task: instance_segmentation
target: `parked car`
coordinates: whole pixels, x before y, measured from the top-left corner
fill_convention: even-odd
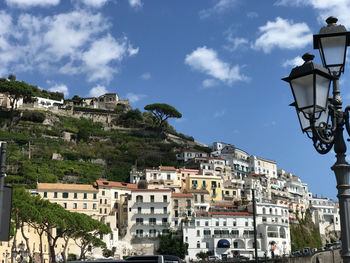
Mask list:
[[[310,247],[306,247],[303,249],[303,253],[302,251],[303,256],[311,256],[312,254],[311,248]]]
[[[219,259],[219,257],[217,256],[209,256],[208,259],[210,261],[218,261]]]
[[[302,257],[302,255],[301,251],[297,250],[298,251],[294,251],[292,254],[296,257]]]

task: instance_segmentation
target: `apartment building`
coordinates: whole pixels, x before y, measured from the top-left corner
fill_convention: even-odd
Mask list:
[[[226,145],[221,151],[221,157],[226,160],[228,165],[232,168],[232,178],[243,179],[247,177],[249,175],[250,171],[250,156],[247,152],[232,145]]]
[[[171,226],[177,228],[181,226],[181,222],[187,218],[192,216],[194,213],[194,201],[193,194],[191,193],[172,193],[171,196],[172,200],[172,204],[171,219],[172,219]]]
[[[196,157],[207,157],[210,155],[207,153],[199,150],[193,149],[186,149],[181,152],[182,153],[177,154],[177,160],[185,163],[186,162]]]
[[[246,212],[209,212],[206,216],[202,214],[193,218],[183,226],[183,241],[189,244],[186,260],[197,260],[196,254],[202,251],[211,251],[220,258],[232,258],[238,254],[252,258],[253,252],[254,252],[253,217],[252,213]],[[257,239],[258,245],[258,249],[261,253],[260,243],[261,244],[260,234]]]
[[[138,172],[137,170],[132,170],[130,174],[130,182],[134,183],[138,183],[141,180],[146,180],[148,184],[155,184],[160,185],[158,184],[169,185],[174,185],[174,184],[177,180],[177,172],[176,168],[168,166],[159,166],[158,168],[148,169],[143,170],[142,172]]]
[[[210,199],[215,201],[218,200],[222,200],[222,191],[223,189],[222,180],[221,176],[211,175],[212,174],[209,174],[205,175],[192,175],[187,177],[186,180],[186,190],[188,191],[191,189],[200,189],[208,191],[210,196]]]
[[[335,202],[328,198],[322,198],[315,196],[309,200],[310,204],[309,207],[312,215],[312,219],[315,224],[319,226],[320,235],[321,235],[323,243],[330,243],[336,240],[340,237],[340,221],[339,208]]]
[[[146,254],[147,253],[153,254],[158,246],[158,242],[157,238],[159,234],[167,234],[169,231],[171,220],[172,203],[171,200],[171,189],[157,189],[139,188],[131,190],[131,196],[129,201],[129,208],[128,233],[130,236],[131,242],[133,249],[132,253],[136,253],[137,254],[142,253]]]
[[[267,175],[265,176],[269,178],[273,177],[277,178],[277,165],[275,161],[270,160],[266,159],[253,155],[251,155],[249,159],[250,169],[251,172],[254,173],[258,174],[262,174]]]

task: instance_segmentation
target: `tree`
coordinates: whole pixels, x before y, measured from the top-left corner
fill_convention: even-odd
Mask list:
[[[8,93],[9,95],[11,110],[13,111],[17,106],[18,100],[23,97],[23,100],[27,102],[32,101],[33,93],[33,91],[32,86],[22,81],[16,81],[14,76],[8,81],[1,81],[0,84],[0,92],[4,93]]]
[[[93,219],[85,214],[79,214],[79,223],[80,229],[77,229],[71,236],[74,240],[77,245],[80,249],[80,259],[86,259],[86,254],[88,250],[95,247],[99,247],[106,248],[106,244],[99,238],[101,235],[110,233],[111,231],[110,227],[109,227],[103,223]]]
[[[188,248],[188,244],[183,242],[181,238],[175,237],[173,235],[171,231],[169,234],[159,236],[160,242],[159,248],[157,251],[159,254],[170,255],[178,256],[179,258],[184,259]]]
[[[182,114],[176,109],[168,104],[154,103],[155,104],[150,104],[145,106],[144,109],[151,112],[155,117],[157,126],[161,129],[163,128],[168,118],[181,118]]]

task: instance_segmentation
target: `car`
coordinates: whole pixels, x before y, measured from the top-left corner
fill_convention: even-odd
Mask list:
[[[125,259],[126,262],[135,263],[145,262],[152,263],[180,263],[181,261],[179,257],[171,255],[141,255],[139,256],[132,256]]]
[[[312,254],[311,248],[309,247],[305,247],[303,250],[302,254],[305,256],[311,256]]]
[[[208,261],[218,261],[219,259],[219,257],[215,256],[209,256],[208,259]]]
[[[302,257],[303,253],[302,255],[301,251],[297,250],[293,252],[293,255],[296,257]]]

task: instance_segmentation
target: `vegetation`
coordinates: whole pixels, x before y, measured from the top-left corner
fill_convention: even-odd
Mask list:
[[[184,259],[188,248],[188,244],[183,242],[183,240],[179,237],[174,237],[171,231],[169,234],[159,236],[160,241],[159,244],[159,248],[157,252],[162,255],[172,255],[177,256],[182,259]]]
[[[290,226],[291,242],[292,251],[299,250],[301,250],[306,247],[317,248],[322,247],[322,243],[321,238],[319,231],[319,230],[312,221],[312,217],[310,212],[307,208],[304,219],[299,219],[298,217],[299,224],[291,224]]]
[[[25,240],[28,251],[32,251],[30,245],[29,238],[25,234],[24,228],[27,224],[38,232],[40,242],[39,247],[41,261],[43,262],[43,239],[46,235],[49,246],[49,252],[50,262],[56,263],[56,255],[55,248],[58,240],[63,238],[65,246],[62,255],[65,262],[67,260],[66,251],[69,239],[73,239],[77,243],[83,243],[93,247],[105,247],[105,245],[101,240],[95,241],[96,236],[100,234],[107,234],[111,232],[110,228],[102,223],[84,214],[78,213],[73,213],[66,210],[61,206],[43,199],[39,196],[33,196],[28,191],[23,188],[14,188],[13,194],[12,213],[12,220],[14,227],[14,237],[12,241],[12,248],[17,248],[17,234],[19,230]],[[83,249],[79,259],[84,259],[85,255]],[[30,262],[33,262],[33,254],[30,253]],[[55,229],[58,231],[53,231]]]
[[[163,128],[168,118],[181,118],[182,114],[175,108],[167,104],[155,103],[154,104],[150,104],[145,106],[144,109],[151,112],[155,117],[156,119],[157,126],[161,129]]]

